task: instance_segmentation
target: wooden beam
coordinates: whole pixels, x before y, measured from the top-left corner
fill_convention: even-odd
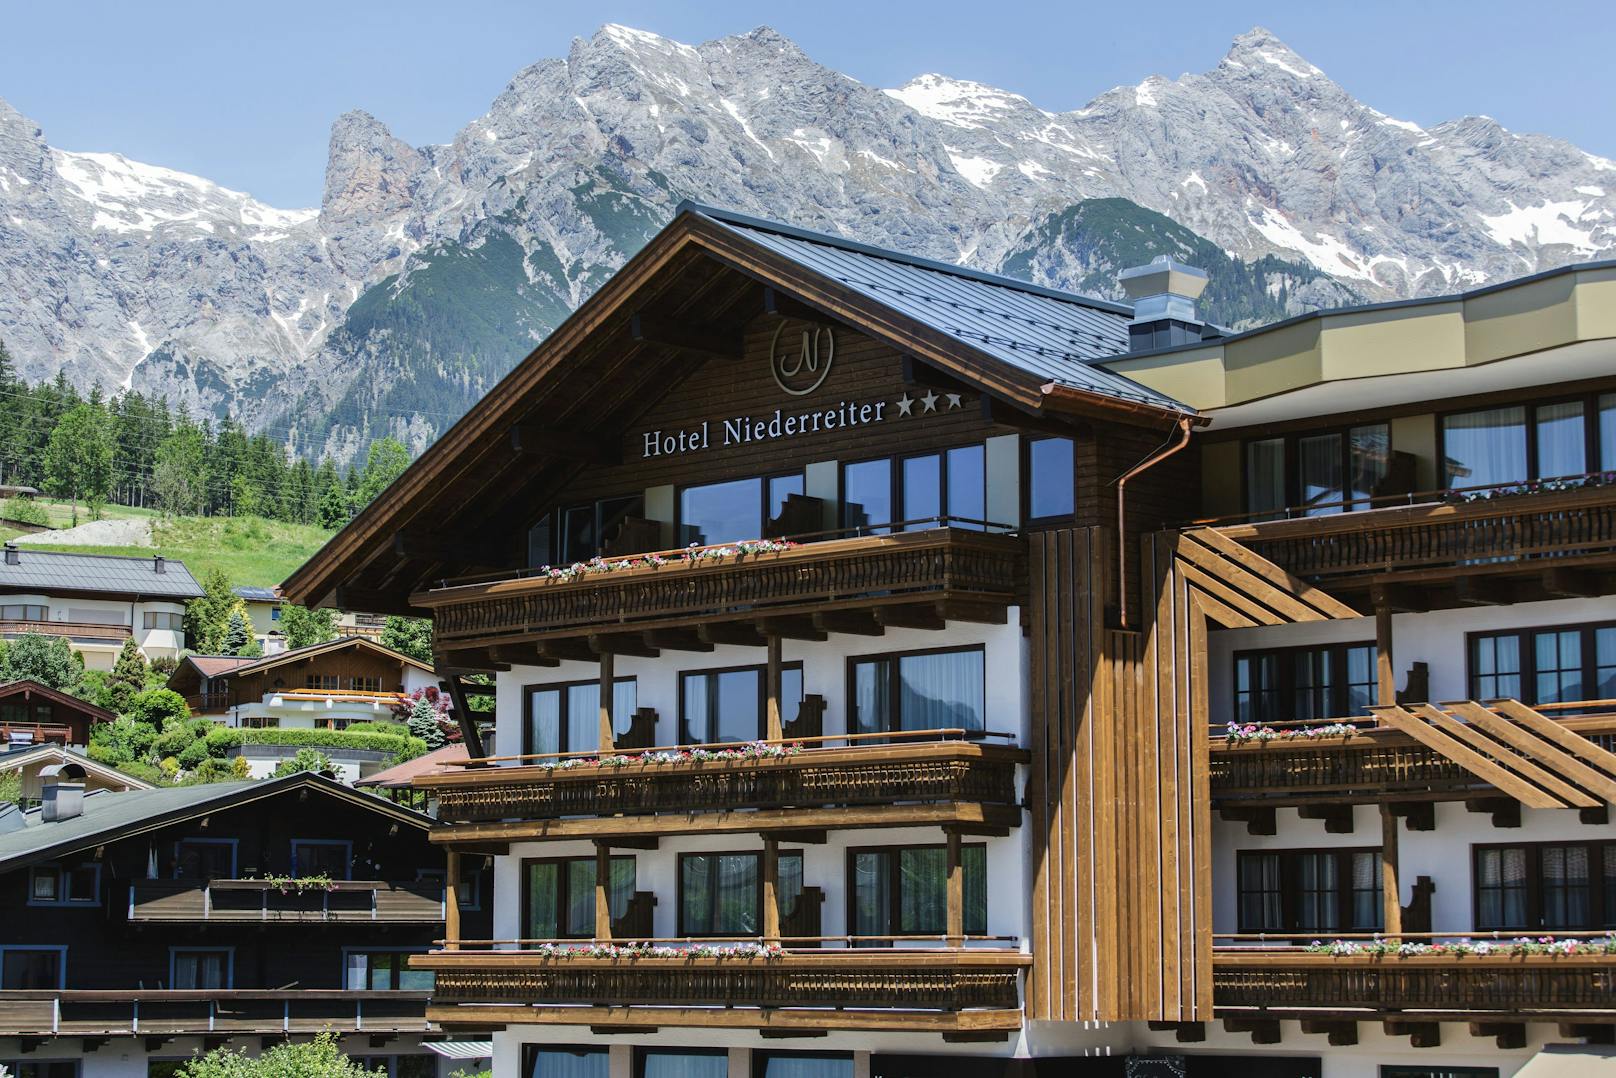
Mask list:
[[[699,634],[691,630],[667,628],[650,630],[643,634],[646,644],[655,649],[700,652],[712,652],[714,644],[702,639]]]
[[[492,673],[510,670],[510,664],[495,660],[489,647],[440,651],[435,655],[434,664],[436,671],[441,674],[464,673]]]
[[[462,567],[475,566],[505,567],[507,552],[502,550],[498,544],[480,542],[466,538],[451,538],[452,533],[442,532],[423,533],[400,531],[393,537],[393,552],[400,557],[420,559]]]
[[[828,832],[824,830],[791,830],[776,832],[778,841],[789,844],[812,845],[824,845],[828,840]]]
[[[757,628],[766,638],[777,638],[782,637],[806,641],[821,642],[827,640],[827,634],[814,626],[811,618],[805,615],[782,615],[757,618]]]
[[[878,621],[884,626],[896,628],[910,628],[930,630],[940,630],[945,628],[946,620],[935,602],[924,604],[904,604],[876,607],[875,612]]]
[[[778,944],[781,936],[779,892],[779,870],[778,839],[766,834],[763,839],[762,870],[762,888],[763,936],[765,944]]]
[[[600,654],[592,649],[586,640],[575,638],[554,638],[537,641],[535,646],[539,655],[544,658],[559,661],[572,661],[595,662],[599,660]]]
[[[1397,818],[1390,810],[1389,806],[1382,804],[1380,810],[1382,829],[1381,856],[1383,931],[1394,935],[1402,931],[1402,913],[1400,879],[1399,831]]]
[[[660,840],[656,835],[623,835],[594,839],[597,846],[603,845],[612,849],[623,849],[654,850],[659,848]]]
[[[1275,1044],[1281,1042],[1281,1026],[1278,1019],[1247,1019],[1225,1018],[1223,1022],[1225,1032],[1232,1034],[1249,1034],[1253,1044]]]
[[[765,674],[765,694],[766,698],[765,735],[767,740],[777,741],[783,738],[783,726],[781,698],[783,691],[782,637],[771,633],[767,638],[767,652]]]
[[[420,618],[431,618],[431,611],[410,606],[403,596],[386,590],[369,589],[348,585],[339,585],[334,591],[334,604],[343,611],[376,614],[388,614]]]
[[[890,1009],[870,1009],[622,1006],[616,1005],[537,1007],[519,1004],[428,1005],[426,1019],[436,1024],[461,1028],[517,1025],[583,1026],[596,1025],[655,1025],[661,1027],[691,1027],[769,1031],[851,1031],[974,1034],[996,1031],[1013,1032],[1022,1029],[1021,1009],[975,1009],[963,1011],[909,1011]]]
[[[1301,1032],[1312,1035],[1323,1034],[1327,1036],[1328,1042],[1331,1046],[1352,1046],[1358,1043],[1357,1023],[1353,1021],[1323,1020],[1303,1018],[1300,1022]]]
[[[636,312],[630,319],[630,335],[633,340],[647,344],[719,359],[740,359],[744,352],[744,344],[741,334],[713,328],[682,319],[674,320]]]
[[[456,950],[460,949],[461,930],[459,898],[460,851],[453,847],[445,849],[445,880],[444,903],[445,927],[445,950]]]
[[[961,948],[964,943],[964,892],[961,836],[957,829],[945,829],[946,846],[946,945],[950,948]]]
[[[1547,594],[1558,597],[1598,597],[1609,591],[1604,575],[1591,570],[1562,567],[1545,569],[1541,575],[1541,585]]]
[[[468,757],[474,759],[486,756],[477,722],[468,705],[464,684],[459,674],[453,674],[441,683],[441,687],[449,692],[457,724],[460,729],[463,743],[467,746]]]
[[[1483,1037],[1494,1037],[1498,1048],[1506,1050],[1524,1048],[1526,1044],[1526,1024],[1521,1022],[1471,1022],[1468,1027],[1472,1036]]]
[[[853,635],[880,636],[884,634],[886,628],[878,622],[873,613],[868,611],[846,610],[821,612],[810,615],[813,626],[828,633],[833,632]]]
[[[1432,1048],[1441,1046],[1440,1025],[1436,1022],[1386,1020],[1382,1025],[1387,1036],[1409,1036],[1412,1048]]]
[[[1375,623],[1377,694],[1377,703],[1384,706],[1393,706],[1397,704],[1393,655],[1393,613],[1391,607],[1383,602],[1376,602],[1374,615]]]
[[[647,643],[642,633],[598,633],[587,636],[587,642],[590,649],[603,657],[610,655],[623,655],[650,658],[657,658],[661,652]]]
[[[599,733],[599,751],[604,754],[612,752],[614,747],[614,720],[613,711],[615,656],[613,652],[608,651],[600,653],[599,668],[598,709]],[[597,879],[597,886],[603,885]]]
[[[1371,605],[1376,609],[1384,608],[1393,613],[1407,613],[1424,612],[1430,609],[1430,597],[1427,590],[1414,585],[1391,583],[1379,583],[1370,588]]]
[[[1349,804],[1315,804],[1299,806],[1298,812],[1299,818],[1324,821],[1326,832],[1332,834],[1350,834],[1354,831],[1353,806]]]
[[[764,313],[776,315],[785,318],[813,321],[829,321],[829,317],[817,309],[809,306],[789,295],[783,293],[771,286],[763,288],[762,307]]]
[[[1386,803],[1386,809],[1392,816],[1403,819],[1408,830],[1413,831],[1435,831],[1434,803],[1429,801],[1398,801]]]
[[[696,631],[699,639],[710,644],[738,645],[743,646],[765,646],[767,637],[754,626],[748,623],[710,623],[698,626]]]
[[[621,463],[621,447],[617,440],[602,438],[597,434],[561,429],[548,424],[524,420],[513,425],[509,433],[509,445],[513,452],[522,455],[545,456],[578,463],[611,466]]]
[[[559,665],[559,660],[542,656],[534,645],[506,644],[490,646],[487,650],[489,656],[492,660],[508,669],[513,666],[520,665],[543,667],[554,667]]]
[[[593,937],[597,940],[608,941],[612,939],[610,903],[610,877],[611,849],[609,843],[595,843],[595,923]],[[605,712],[609,716],[609,706]]]
[[[1246,824],[1248,834],[1254,836],[1272,836],[1277,834],[1277,822],[1276,811],[1273,807],[1263,806],[1251,807],[1223,807],[1219,809],[1221,818],[1229,822],[1242,822]]]
[[[1492,826],[1499,828],[1520,828],[1522,803],[1511,797],[1478,797],[1465,800],[1465,807],[1468,812],[1479,814],[1490,814],[1492,818]]]
[[[1474,575],[1455,577],[1453,586],[1456,600],[1460,605],[1489,606],[1508,605],[1514,601],[1514,593],[1512,585],[1508,581]]]

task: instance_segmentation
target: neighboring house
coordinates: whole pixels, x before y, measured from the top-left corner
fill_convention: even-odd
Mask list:
[[[117,715],[95,705],[31,680],[20,680],[0,685],[0,746],[16,746],[52,742],[64,745],[83,746],[88,745],[90,726],[113,721]]]
[[[277,588],[238,586],[233,589],[246,608],[254,636],[267,656],[286,649],[285,635],[281,623],[284,602]],[[340,636],[379,639],[385,624],[385,616],[338,611],[336,627]]]
[[[55,1078],[172,1074],[177,1063],[219,1045],[256,1051],[289,1035],[298,1040],[331,1029],[347,1053],[395,1078],[437,1078],[456,1068],[425,1043],[439,1034],[424,1014],[433,975],[406,969],[406,960],[444,934],[447,894],[468,922],[486,926],[483,898],[490,879],[480,863],[447,888],[444,855],[427,841],[429,818],[309,772],[268,781],[86,794],[83,771],[67,766],[36,811],[0,811],[0,1063],[15,1075]]]
[[[23,808],[39,805],[45,780],[42,773],[46,768],[69,764],[77,764],[84,772],[83,781],[87,792],[103,791],[116,793],[153,788],[150,784],[107,765],[93,760],[82,753],[55,743],[14,746],[0,753],[0,774],[19,772],[21,780],[19,799]]]
[[[414,785],[415,780],[424,775],[449,773],[455,770],[469,758],[465,745],[457,742],[442,746],[423,755],[370,775],[356,782],[355,786],[409,807],[435,815],[435,801],[428,790]]]
[[[232,727],[248,729],[300,728],[340,731],[357,722],[397,722],[393,709],[408,692],[437,683],[431,667],[364,638],[350,637],[258,658],[186,656],[169,680],[168,687],[185,696],[193,714],[219,718]],[[386,766],[388,754],[377,750],[321,746],[348,782]],[[268,775],[283,758],[296,754],[297,745],[246,745],[239,752],[248,758],[254,776]]]
[[[11,639],[31,631],[66,637],[91,669],[110,670],[125,641],[134,637],[147,659],[177,658],[184,649],[184,604],[204,592],[182,562],[157,556],[145,558],[39,551],[5,543],[0,561],[0,637]]]

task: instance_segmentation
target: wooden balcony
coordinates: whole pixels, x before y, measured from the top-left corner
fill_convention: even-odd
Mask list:
[[[735,1028],[878,1029],[928,1031],[1009,1031],[1020,1027],[1018,976],[1031,959],[1009,949],[904,950],[884,948],[788,950],[773,957],[548,957],[525,951],[438,951],[411,958],[411,968],[432,970],[436,980],[430,1017],[441,1023],[535,1023],[576,1025],[722,1026]]]
[[[937,824],[999,828],[1019,825],[1014,767],[1029,760],[1027,752],[1011,746],[961,739],[959,731],[913,732],[931,739],[898,744],[858,743],[846,746],[803,749],[790,755],[729,760],[650,762],[641,759],[621,765],[469,767],[459,771],[418,776],[414,782],[437,800],[442,826],[432,833],[438,842],[497,841],[707,833],[728,833]]]
[[[0,622],[0,637],[10,638],[29,633],[35,633],[53,637],[64,637],[77,642],[121,644],[133,636],[131,628],[127,625],[57,621],[21,621],[7,620]]]
[[[133,922],[271,923],[442,923],[445,919],[443,884],[438,881],[334,881],[331,889],[283,892],[269,880],[219,880],[204,882],[192,880],[140,880],[129,886],[128,919]]]
[[[1214,734],[1209,758],[1213,802],[1223,807],[1289,807],[1313,805],[1411,801],[1463,800],[1499,796],[1499,787],[1457,760],[1395,728],[1377,725],[1361,716],[1339,721],[1356,725],[1350,735],[1285,740],[1232,742]],[[1599,701],[1600,714],[1569,716],[1548,721],[1588,741],[1593,749],[1616,752],[1616,708],[1611,701]]]
[[[1537,955],[1422,955],[1406,957],[1320,954],[1300,951],[1231,948],[1214,953],[1214,1002],[1219,1016],[1434,1021],[1609,1021],[1616,1018],[1616,955],[1557,956]]]
[[[75,743],[78,739],[73,728],[67,724],[18,722],[20,723],[0,723],[0,746],[26,744],[40,744],[51,742],[66,745]]]
[[[926,624],[943,617],[1000,622],[1025,590],[1025,543],[1020,537],[952,528],[935,529],[800,544],[780,552],[671,561],[667,564],[587,574],[570,580],[526,577],[447,585],[412,596],[411,604],[432,610],[438,647],[452,649],[685,629],[717,623],[758,622],[796,617],[812,631],[815,617],[834,630],[834,618],[891,616],[896,624]]]
[[[1518,602],[1570,594],[1609,594],[1613,589],[1606,575],[1616,568],[1616,485],[1561,491],[1504,495],[1467,502],[1443,502],[1220,527],[1220,531],[1290,572],[1327,588],[1332,594],[1360,600],[1377,583],[1406,586],[1405,603],[1436,607],[1475,602]]]
[[[185,699],[188,707],[193,714],[213,713],[227,711],[232,705],[230,694],[222,691],[188,695]]]
[[[16,990],[0,991],[0,1036],[188,1035],[316,1033],[329,1029],[337,1033],[362,1032],[374,1034],[424,1032],[434,1029],[427,1020],[427,992],[315,990]]]

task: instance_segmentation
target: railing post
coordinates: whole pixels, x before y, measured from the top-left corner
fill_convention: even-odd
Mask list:
[[[614,734],[612,709],[613,701],[615,658],[611,652],[603,652],[599,657],[600,666],[599,675],[599,752],[604,755],[614,750]]]
[[[595,841],[595,922],[594,939],[598,941],[609,941],[613,938],[610,907],[610,873],[611,851],[609,843],[601,840]]]
[[[762,893],[763,935],[765,944],[779,944],[781,936],[781,925],[779,895],[779,872],[778,839],[772,835],[764,835],[763,840],[762,871]],[[777,638],[771,637],[771,644]]]
[[[945,831],[947,844],[946,920],[947,946],[951,948],[962,948],[964,943],[963,908],[964,897],[961,836],[957,829],[948,827]]]
[[[450,846],[446,850],[446,866],[444,904],[445,936],[445,950],[458,950],[460,946],[460,915],[458,897],[459,886],[460,854],[458,850]]]
[[[783,673],[782,638],[777,634],[768,634],[767,639],[766,684],[766,715],[765,738],[773,742],[783,739],[783,725],[781,704]]]

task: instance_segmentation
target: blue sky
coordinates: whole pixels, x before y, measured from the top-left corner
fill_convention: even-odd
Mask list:
[[[189,0],[6,4],[0,48],[0,95],[42,125],[51,144],[70,150],[112,150],[148,162],[200,174],[283,207],[318,204],[330,121],[347,109],[363,107],[411,143],[443,142],[482,111],[518,69],[538,59],[564,55],[571,40],[610,20],[694,43],[768,24],[795,39],[810,55],[871,85],[894,86],[930,70],[1020,92],[1045,109],[1075,109],[1112,86],[1211,68],[1239,32],[1263,24],[1359,98],[1389,114],[1425,124],[1476,112],[1493,116],[1514,130],[1553,133],[1601,155],[1616,157],[1616,93],[1610,81],[1616,23],[1606,3],[1555,2],[1245,2],[1164,0],[1021,2],[871,0],[795,2],[600,0],[592,4],[520,3],[513,0],[280,0],[268,5]]]

